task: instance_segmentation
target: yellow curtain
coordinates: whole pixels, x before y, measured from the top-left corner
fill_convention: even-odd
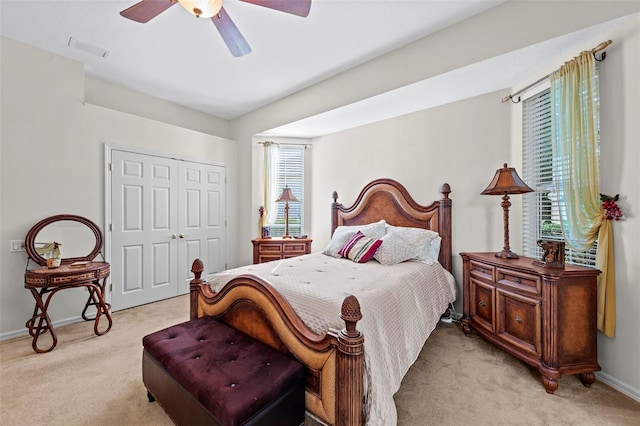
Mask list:
[[[263,173],[263,201],[264,213],[261,225],[262,226],[274,223],[276,219],[277,211],[275,201],[278,197],[277,190],[277,180],[278,160],[278,145],[272,142],[268,141],[264,142]]]
[[[566,242],[571,248],[580,251],[587,251],[598,238],[596,266],[601,272],[598,281],[598,329],[608,336],[613,337],[615,330],[615,278],[612,228],[601,205],[599,193],[599,118],[598,103],[599,89],[595,60],[591,52],[582,52],[580,56],[565,64],[550,76],[552,104],[555,166],[556,170],[560,217]]]

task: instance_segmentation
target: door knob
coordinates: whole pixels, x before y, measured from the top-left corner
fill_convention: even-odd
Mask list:
[[[182,233],[180,233],[179,236],[180,239],[184,239],[185,237],[186,236]]]
[[[479,306],[483,307],[486,306],[486,303],[482,300],[479,301]]]
[[[177,233],[176,235],[175,233],[171,235],[172,240],[173,239],[177,239]]]
[[[521,323],[522,321],[522,320],[518,315],[517,317],[516,315],[515,320],[517,323]]]

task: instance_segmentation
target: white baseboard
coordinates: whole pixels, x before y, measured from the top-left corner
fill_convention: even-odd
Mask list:
[[[640,390],[636,389],[621,381],[609,375],[605,372],[596,372],[596,376],[598,380],[604,383],[622,393],[639,402],[640,402]]]
[[[28,330],[25,326],[25,328],[4,333],[0,334],[0,341],[4,341],[29,335]],[[80,315],[76,317],[69,318],[62,320],[56,321],[52,323],[54,328],[55,329],[67,325],[79,322],[84,322]]]

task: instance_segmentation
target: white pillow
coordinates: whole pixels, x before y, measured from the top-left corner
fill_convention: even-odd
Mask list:
[[[396,227],[388,224],[386,237],[381,238],[383,242],[374,256],[374,258],[384,265],[391,265],[408,260],[416,260],[425,262],[431,264],[438,260],[441,238],[438,233],[430,230],[408,227]]]
[[[342,257],[338,252],[355,233],[359,230],[366,237],[378,239],[385,235],[386,229],[386,223],[383,219],[379,221],[371,224],[350,226],[340,226],[336,228],[330,242],[323,252],[323,254],[338,258]]]
[[[441,242],[442,238],[438,234],[437,237],[433,238],[427,252],[427,256],[431,258],[432,260],[437,261],[438,261],[439,257]]]
[[[413,258],[416,256],[416,252],[415,248],[407,244],[400,235],[392,231],[388,233],[381,238],[382,243],[374,255],[374,258],[380,263],[384,265],[393,265]]]

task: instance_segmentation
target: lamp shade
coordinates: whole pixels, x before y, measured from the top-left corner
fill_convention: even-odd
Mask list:
[[[508,167],[505,162],[503,168],[497,170],[493,179],[486,189],[480,194],[485,195],[493,195],[516,194],[528,193],[534,190],[524,183],[518,175],[515,169],[516,168]]]
[[[509,168],[505,162],[502,168],[497,170],[493,179],[487,188],[480,194],[485,195],[502,195],[502,201],[501,205],[503,209],[504,237],[504,246],[502,251],[495,254],[498,257],[506,259],[516,259],[520,257],[517,254],[511,251],[509,244],[509,208],[511,205],[508,194],[521,194],[534,191],[521,180],[514,168]]]
[[[294,195],[289,187],[285,187],[279,199],[276,200],[276,202],[298,202],[298,201]]]

